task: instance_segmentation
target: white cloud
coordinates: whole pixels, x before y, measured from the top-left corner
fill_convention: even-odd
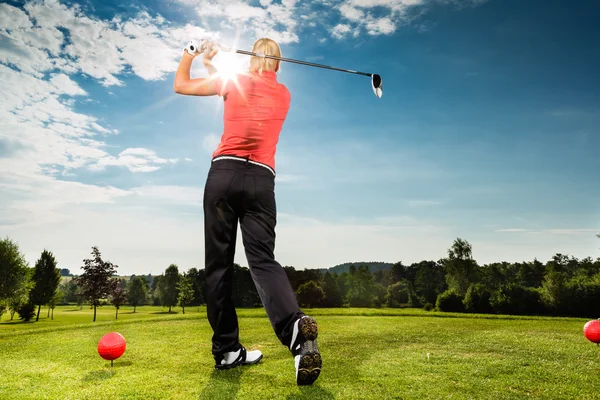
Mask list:
[[[56,89],[55,93],[68,95],[71,96],[86,96],[87,92],[80,87],[65,74],[53,74],[49,81]],[[97,124],[96,127],[100,127]]]
[[[348,19],[352,21],[357,21],[361,20],[364,16],[364,12],[351,5],[347,3],[345,3],[340,6],[340,12],[343,17]]]
[[[383,17],[385,18],[373,19],[368,21],[366,25],[367,30],[370,35],[376,35],[383,34],[387,35],[393,33],[396,29],[395,25],[389,17]]]
[[[0,93],[0,141],[11,144],[12,153],[0,160],[1,186],[10,187],[14,197],[3,197],[2,207],[31,212],[34,206],[46,211],[46,205],[62,201],[62,193],[73,189],[80,197],[103,203],[103,198],[97,194],[98,189],[110,197],[123,192],[114,189],[57,180],[59,176],[74,176],[73,171],[83,167],[95,171],[111,166],[122,166],[132,172],[151,172],[179,160],[161,157],[150,149],[125,149],[116,155],[110,154],[104,141],[105,136],[118,134],[119,130],[106,125],[95,116],[75,111],[76,101],[96,101],[85,97],[89,95],[74,79],[73,74],[80,72],[95,79],[105,86],[123,84],[119,75],[129,66],[134,74],[145,80],[161,79],[176,69],[182,45],[191,35],[207,36],[205,30],[195,26],[172,27],[161,17],[152,17],[143,11],[135,19],[122,21],[118,16],[109,21],[86,16],[78,5],[68,6],[56,0],[27,2],[23,9],[0,3],[0,79],[3,83],[3,89]],[[17,200],[29,197],[28,192],[45,192],[45,202]],[[19,176],[20,184],[16,186],[9,177]],[[55,201],[48,199],[55,194]]]
[[[331,31],[332,36],[336,38],[341,39],[345,37],[345,35],[351,31],[351,29],[350,25],[346,24],[337,24]]]
[[[79,205],[100,204],[109,204],[114,202],[118,199],[130,195],[128,191],[108,186],[91,185],[78,182],[61,181],[37,172],[30,172],[14,168],[12,174],[0,174],[0,190],[2,194],[2,209],[7,211],[5,215],[0,214],[0,226],[3,231],[11,231],[11,224],[15,224],[26,233],[34,227],[44,226],[62,229],[61,223],[70,216],[72,208]],[[72,231],[67,234],[73,236]]]
[[[42,73],[56,68],[67,73],[81,72],[98,80],[107,86],[124,84],[118,77],[128,65],[136,75],[147,80],[160,79],[177,68],[177,60],[186,41],[191,37],[216,38],[213,34],[199,27],[188,25],[181,27],[173,27],[167,24],[164,18],[151,16],[145,12],[141,12],[136,18],[124,21],[117,17],[110,21],[93,18],[85,15],[79,6],[68,7],[57,0],[46,0],[42,2],[27,2],[24,10],[5,4],[0,5],[2,14],[10,17],[2,22],[0,60],[4,63],[14,65],[22,71],[40,78]],[[69,33],[69,43],[58,28],[65,28]],[[32,25],[30,19],[36,20],[36,28],[30,29]],[[67,46],[61,50],[62,44]]]
[[[122,166],[127,168],[132,172],[152,172],[160,169],[161,165],[168,164],[172,164],[178,162],[178,159],[165,159],[157,156],[155,152],[149,149],[137,148],[123,150],[117,157],[107,155],[98,160],[95,164],[89,166],[89,169],[95,171],[103,170],[108,166]]]
[[[204,21],[208,18],[217,18],[222,19],[220,26],[230,28],[235,31],[240,30],[237,35],[242,37],[248,34],[253,37],[260,37],[267,36],[282,44],[299,42],[298,29],[298,17],[305,14],[299,13],[299,9],[309,4],[295,0],[282,0],[279,4],[272,1],[260,1],[260,4],[252,5],[247,1],[241,0],[227,0],[223,1],[205,0],[177,0],[181,3],[189,7],[190,12],[194,12]],[[249,41],[245,46],[253,44]]]
[[[339,12],[341,19],[330,32],[334,38],[342,39],[352,32],[354,38],[364,31],[371,36],[393,34],[402,25],[411,23],[425,13],[427,7],[435,3],[442,4],[451,3],[458,7],[471,6],[476,6],[488,0],[342,0],[341,4],[335,7]],[[423,25],[419,25],[417,29],[423,32]]]

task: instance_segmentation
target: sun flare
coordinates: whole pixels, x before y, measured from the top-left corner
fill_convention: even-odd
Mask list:
[[[226,53],[219,53],[213,61],[213,64],[217,70],[217,75],[222,78],[224,83],[231,80],[237,84],[236,75],[246,72],[248,67],[248,61],[241,59],[234,54]]]

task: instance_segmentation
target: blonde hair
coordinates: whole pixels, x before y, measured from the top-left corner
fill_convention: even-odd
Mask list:
[[[281,49],[277,43],[271,39],[267,38],[260,38],[254,43],[252,52],[260,54],[282,57]],[[251,56],[249,70],[252,72],[272,71],[276,73],[279,69],[280,61],[272,59],[254,56]]]

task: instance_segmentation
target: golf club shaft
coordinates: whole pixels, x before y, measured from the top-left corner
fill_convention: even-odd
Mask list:
[[[374,74],[344,69],[318,64],[303,61],[292,59],[274,56],[268,55],[264,55],[242,50],[237,50],[226,48],[221,48],[222,50],[234,52],[240,54],[273,59],[288,62],[294,63],[316,67],[333,70],[355,74],[371,77]]]

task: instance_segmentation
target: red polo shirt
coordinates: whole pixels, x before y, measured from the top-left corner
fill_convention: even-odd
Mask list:
[[[219,145],[213,154],[213,158],[219,155],[232,155],[248,159],[268,166],[275,170],[275,159],[276,148],[281,130],[289,109],[291,97],[289,90],[282,84],[278,83],[276,73],[271,71],[263,71],[262,73],[254,72],[248,72],[236,75],[235,79],[226,80],[219,78],[214,80],[217,93],[224,98],[224,130]]]

